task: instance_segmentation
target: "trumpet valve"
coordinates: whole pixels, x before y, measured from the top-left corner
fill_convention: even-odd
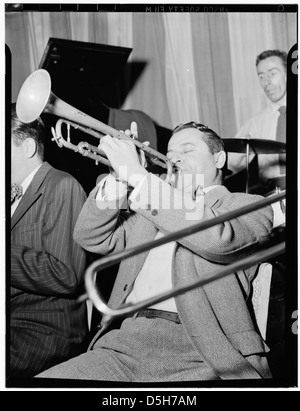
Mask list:
[[[89,152],[90,152],[89,145],[87,142],[80,142],[77,147],[79,153],[83,156],[88,156]]]

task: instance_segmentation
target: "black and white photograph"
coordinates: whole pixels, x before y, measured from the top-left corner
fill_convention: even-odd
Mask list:
[[[5,3],[4,23],[5,84],[3,97],[5,201],[3,308],[3,390],[99,390],[106,393],[98,405],[124,405],[134,409],[140,405],[201,405],[196,391],[219,390],[298,390],[298,7],[296,3],[285,4],[116,3],[41,3]]]

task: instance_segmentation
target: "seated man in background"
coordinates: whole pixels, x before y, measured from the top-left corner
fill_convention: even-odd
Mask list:
[[[258,55],[256,59],[256,68],[261,87],[262,87],[269,102],[265,109],[248,120],[235,135],[235,138],[265,139],[273,141],[286,142],[286,92],[287,70],[287,53],[277,50],[267,50]],[[277,181],[283,181],[281,188],[285,188],[285,154],[258,154],[258,177],[261,184],[265,186],[265,193],[275,188],[272,184],[273,179],[276,179],[275,186]],[[230,153],[228,161],[230,169],[234,172],[238,172],[246,168],[246,155],[242,154]],[[254,156],[250,155],[250,162]]]
[[[37,121],[24,125],[17,117],[13,103],[11,114],[11,176],[12,186],[11,209],[11,229],[10,302],[9,306],[10,322],[8,377],[30,377],[47,368],[81,353],[86,348],[87,322],[86,303],[77,303],[77,297],[82,291],[82,283],[86,261],[85,251],[73,240],[73,230],[80,211],[86,199],[85,192],[77,181],[71,175],[53,168],[49,163],[43,161],[44,155],[44,127]]]
[[[251,281],[256,273],[257,265],[248,269],[237,272],[192,291],[158,303],[121,320],[102,321],[100,329],[92,341],[87,352],[41,373],[37,377],[52,378],[88,379],[104,381],[153,382],[190,381],[229,379],[258,379],[271,377],[266,357],[267,347],[255,327],[246,301],[251,292]],[[222,139],[212,130],[198,123],[191,122],[176,127],[169,142],[167,156],[177,169],[169,183],[146,170],[138,155],[135,145],[130,141],[121,141],[108,136],[102,138],[99,146],[106,154],[112,167],[112,172],[92,190],[81,212],[74,231],[74,239],[87,250],[102,255],[119,252],[190,226],[201,220],[210,219],[259,200],[260,196],[229,192],[222,183],[227,170],[227,160]],[[223,266],[255,252],[268,240],[272,229],[272,207],[266,207],[258,210],[137,255],[121,262],[109,303],[110,307],[117,308],[124,302],[130,303],[140,301],[176,287],[188,284]],[[127,202],[128,189],[132,190]]]

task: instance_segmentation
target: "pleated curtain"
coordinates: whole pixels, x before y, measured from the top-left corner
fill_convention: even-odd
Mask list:
[[[144,111],[163,127],[172,128],[182,122],[194,120],[207,125],[224,137],[232,137],[245,120],[265,106],[266,99],[259,85],[255,68],[256,55],[266,49],[277,48],[287,51],[297,42],[297,20],[296,13],[149,13],[127,12],[122,13],[46,12],[10,12],[5,15],[5,41],[10,50],[12,58],[12,101],[15,101],[21,85],[29,74],[37,69],[49,38],[52,37],[134,48],[128,61],[143,63],[143,70],[119,108],[127,109],[134,108]]]

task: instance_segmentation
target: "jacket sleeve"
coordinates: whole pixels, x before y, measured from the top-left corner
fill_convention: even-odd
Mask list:
[[[112,252],[117,252],[121,251],[125,248],[130,231],[136,219],[135,215],[127,210],[127,195],[121,199],[109,201],[97,201],[96,198],[99,187],[95,187],[91,192],[86,201],[79,215],[74,231],[74,239],[79,244],[87,251],[98,254],[106,255]]]
[[[86,259],[85,252],[73,239],[73,231],[77,218],[86,198],[84,191],[77,181],[70,176],[60,177],[48,182],[50,185],[39,199],[43,203],[34,205],[31,212],[36,214],[36,221],[26,233],[27,227],[22,227],[23,231],[17,232],[12,239],[11,250],[11,286],[26,291],[34,292],[44,295],[65,295],[76,294],[84,274]]]
[[[205,220],[212,219],[227,212],[237,209],[261,199],[263,197],[241,193],[231,193],[224,188],[221,196],[217,199],[219,189],[215,188],[202,197],[202,201],[196,203],[184,198],[181,193],[154,175],[149,174],[139,191],[138,195],[134,195],[131,206],[140,214],[149,220],[160,230],[166,234],[186,228]],[[235,258],[245,256],[254,251],[268,240],[272,229],[273,213],[271,205],[257,211],[252,212],[190,235],[183,237],[177,241],[182,245],[195,253],[208,260],[219,263],[231,263]]]

